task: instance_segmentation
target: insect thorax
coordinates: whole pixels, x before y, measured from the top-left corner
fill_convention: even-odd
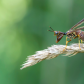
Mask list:
[[[71,32],[67,32],[67,34],[66,34],[69,39],[70,37],[70,39],[75,37],[76,36],[75,32],[69,33]]]

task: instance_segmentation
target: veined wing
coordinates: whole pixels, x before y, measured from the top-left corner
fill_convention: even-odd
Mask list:
[[[80,27],[76,29],[70,31],[70,33],[75,32],[75,31],[84,29],[84,26],[83,26],[81,27]]]
[[[84,23],[84,19],[83,19],[80,21],[71,28],[70,30],[74,29]]]
[[[84,29],[84,26],[80,27],[76,29],[73,30],[73,33],[75,31]]]

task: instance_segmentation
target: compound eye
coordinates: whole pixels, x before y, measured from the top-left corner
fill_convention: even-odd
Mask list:
[[[54,31],[54,36],[59,34],[59,32],[58,31]]]
[[[58,34],[58,32],[55,32],[55,34]]]

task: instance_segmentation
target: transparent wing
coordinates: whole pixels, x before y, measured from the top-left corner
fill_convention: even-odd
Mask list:
[[[80,27],[71,31],[70,32],[70,33],[75,32],[75,31],[84,29],[84,26],[83,26],[81,27]]]
[[[75,31],[84,29],[84,26],[80,27],[76,29],[73,30],[73,33]]]
[[[74,29],[84,23],[84,19],[83,19],[80,21],[71,28],[70,30]]]

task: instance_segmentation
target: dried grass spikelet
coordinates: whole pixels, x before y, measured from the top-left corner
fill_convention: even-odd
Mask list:
[[[60,55],[61,54],[65,54],[65,56],[72,56],[78,53],[84,52],[84,44],[82,44],[80,45],[81,49],[80,51],[79,47],[79,44],[73,44],[69,46],[66,47],[68,48],[64,51],[63,52],[63,48],[64,50],[66,45],[53,45],[50,47],[47,48],[49,49],[40,50],[42,51],[37,51],[36,54],[32,55],[27,57],[27,61],[23,64],[22,63],[22,68],[21,69],[34,65],[43,60],[47,59],[51,59],[56,57]]]

